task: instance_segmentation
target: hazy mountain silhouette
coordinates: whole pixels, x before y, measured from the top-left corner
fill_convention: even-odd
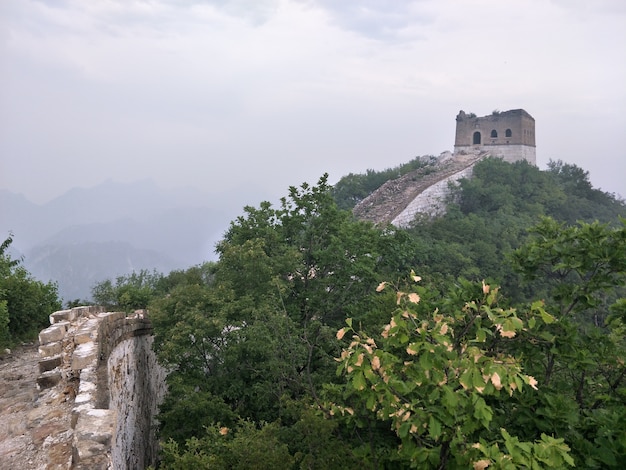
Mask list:
[[[221,238],[230,221],[236,217],[245,203],[245,195],[254,192],[249,188],[228,194],[213,195],[189,188],[170,190],[161,189],[151,180],[132,183],[120,183],[108,181],[92,188],[74,188],[45,204],[34,204],[21,195],[0,189],[0,237],[3,241],[10,231],[14,236],[13,251],[24,256],[24,265],[35,277],[43,281],[51,280],[58,283],[60,296],[66,301],[78,298],[90,299],[92,285],[102,280],[144,269],[167,273],[174,269],[184,269],[207,260],[215,259],[214,246]],[[251,204],[256,205],[260,199],[256,198]]]
[[[59,293],[65,301],[80,299],[85,300],[91,298],[91,289],[96,283],[105,279],[114,279],[118,276],[143,269],[154,270],[161,272],[168,272],[173,269],[182,267],[178,262],[153,250],[141,249],[124,242],[110,241],[106,242],[88,242],[69,245],[38,245],[28,252],[25,258],[25,265],[35,277],[45,280],[50,279],[56,281],[59,286]]]

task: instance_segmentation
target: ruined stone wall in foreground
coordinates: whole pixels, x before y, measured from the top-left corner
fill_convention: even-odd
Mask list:
[[[120,312],[105,312],[96,307],[79,307],[53,313],[50,317],[51,326],[39,334],[40,374],[37,380],[40,390],[55,388],[73,402],[68,418],[71,431],[71,455],[54,456],[54,468],[91,469],[140,469],[155,463],[157,454],[154,417],[165,394],[165,371],[157,363],[152,348],[152,326],[144,311],[129,316]]]

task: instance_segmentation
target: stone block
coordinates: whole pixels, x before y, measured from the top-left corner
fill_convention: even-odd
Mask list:
[[[97,347],[95,343],[91,342],[87,343],[84,343],[77,346],[72,356],[71,369],[74,370],[79,370],[89,366],[95,364],[97,357]]]
[[[124,312],[104,312],[98,314],[97,317],[102,319],[106,324],[111,324],[111,326],[114,322],[122,320],[126,318],[126,313]]]
[[[78,458],[78,462],[86,463],[85,461],[96,456],[106,455],[110,451],[109,446],[98,442],[85,439],[81,439],[79,440],[75,440],[74,447]]]
[[[85,317],[96,314],[103,311],[105,309],[100,306],[79,306],[71,309],[75,318]]]
[[[41,389],[50,388],[54,386],[60,382],[62,377],[61,373],[58,369],[54,369],[56,370],[47,371],[41,374],[37,379],[37,384]]]
[[[92,456],[80,459],[78,450],[74,448],[74,453],[71,470],[110,470],[114,468],[111,462],[109,454],[105,453],[94,452]]]
[[[72,311],[75,316],[75,318],[77,318],[89,315],[91,312],[91,307],[89,306],[79,306],[72,308]]]
[[[61,321],[72,321],[74,318],[71,317],[71,310],[60,310],[62,311],[57,311],[51,314],[49,317],[50,324],[53,325]]]
[[[27,425],[29,429],[37,427],[41,422],[49,420],[50,408],[46,405],[42,405],[41,403],[37,403],[35,407],[30,411],[29,411],[26,419]]]
[[[91,395],[86,396],[79,394],[76,398],[77,401],[81,396],[84,402],[79,405],[73,407],[70,416],[70,424],[72,429],[75,429],[78,421],[79,416],[87,411],[94,409],[94,400],[91,399]]]
[[[89,367],[83,368],[80,372],[79,378],[81,383],[96,383],[98,379],[96,369],[96,364]]]
[[[78,411],[82,410],[83,408],[78,409],[78,407],[83,407],[83,405],[88,405],[86,409],[94,408],[93,404],[95,403],[94,394],[89,391],[83,391],[85,392],[80,392],[75,396],[74,402],[76,406]]]
[[[61,341],[64,337],[67,331],[69,323],[67,322],[59,322],[43,330],[39,334],[39,344],[46,344],[52,342]]]
[[[39,361],[39,370],[41,373],[52,370],[56,368],[62,364],[62,358],[60,354],[55,356],[49,357],[43,359]]]
[[[97,340],[97,336],[99,320],[95,318],[91,318],[86,321],[79,327],[74,336],[74,344],[80,344]]]
[[[116,414],[113,410],[97,409],[91,409],[81,412],[78,418],[74,432],[74,444],[78,451],[80,460],[95,455],[90,449],[103,449],[109,449],[112,443],[115,430],[115,420]]]
[[[38,350],[41,357],[47,357],[56,355],[61,354],[63,349],[62,345],[63,344],[59,341],[49,343],[40,345]]]
[[[87,404],[87,408],[94,408],[97,392],[97,387],[95,383],[91,382],[85,382],[81,381],[79,385],[78,393],[75,398],[74,402],[78,411],[83,409],[82,406]]]

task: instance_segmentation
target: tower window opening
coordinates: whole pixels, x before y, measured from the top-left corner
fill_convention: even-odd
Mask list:
[[[473,144],[476,145],[480,145],[481,143],[481,136],[480,132],[477,131],[473,133]]]
[[[497,132],[495,129],[491,131],[491,138],[497,138],[498,136]]]
[[[506,137],[512,137],[512,133],[511,129],[506,129],[505,134]]]

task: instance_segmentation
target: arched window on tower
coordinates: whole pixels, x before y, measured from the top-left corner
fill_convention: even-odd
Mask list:
[[[506,137],[512,137],[512,133],[511,129],[506,129],[505,134]]]
[[[480,145],[481,143],[481,135],[479,131],[475,131],[473,135],[473,144],[476,145]]]
[[[491,138],[497,138],[498,136],[497,132],[495,129],[491,131]]]

